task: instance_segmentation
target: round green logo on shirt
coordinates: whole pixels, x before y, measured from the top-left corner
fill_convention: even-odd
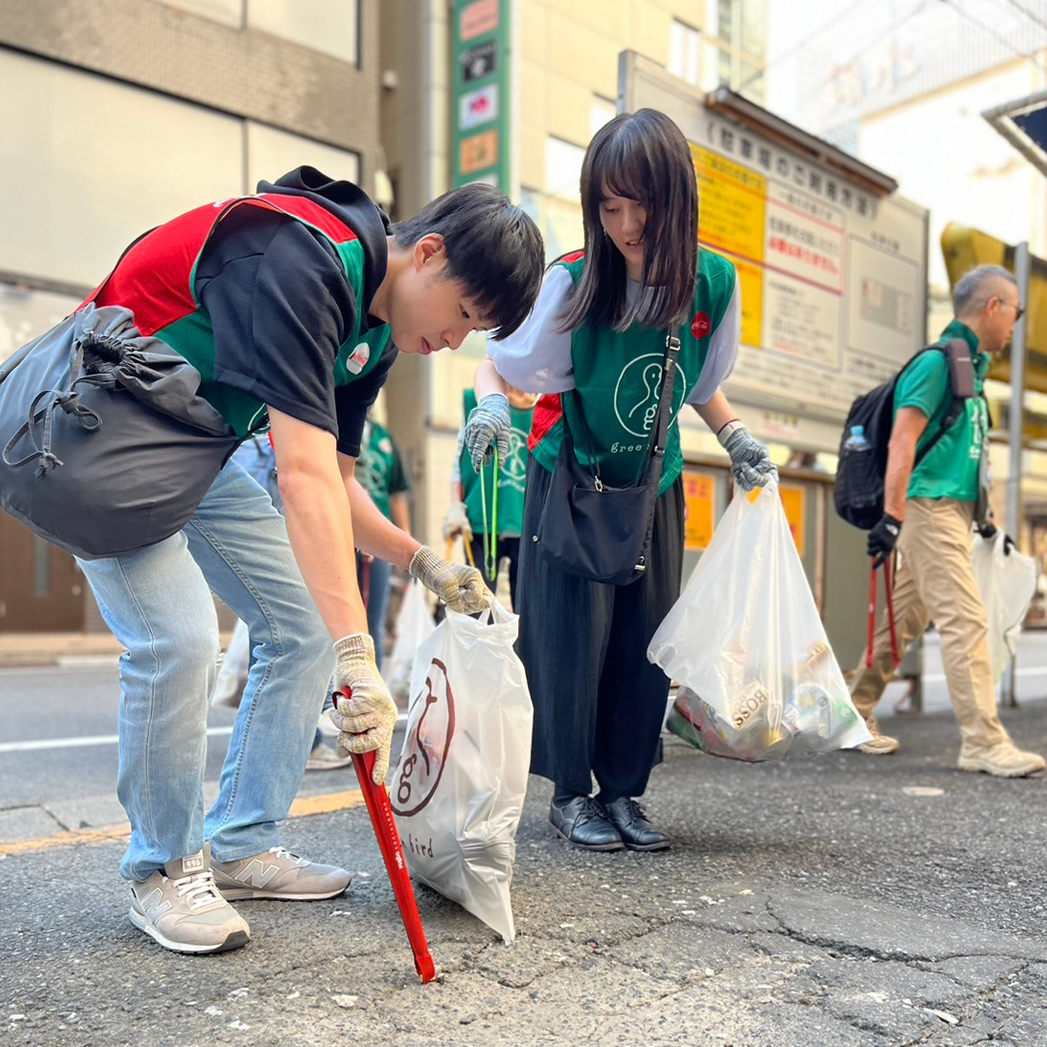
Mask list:
[[[662,386],[661,379],[664,359],[664,355],[652,353],[638,356],[625,366],[620,375],[615,388],[614,399],[615,414],[621,426],[632,436],[646,438],[650,435],[657,412]],[[670,423],[682,406],[686,389],[686,377],[678,361],[675,365],[677,374],[673,390],[673,402]]]

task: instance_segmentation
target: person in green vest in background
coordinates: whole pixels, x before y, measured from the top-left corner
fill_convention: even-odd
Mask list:
[[[410,487],[398,448],[390,431],[369,415],[365,423],[360,453],[356,467],[357,477],[383,516],[405,533],[411,533],[408,493]],[[384,652],[384,634],[389,601],[392,565],[384,560],[357,552],[357,571],[367,611],[368,630],[374,642],[377,668],[381,671]]]
[[[519,654],[525,666],[535,712],[531,771],[556,783],[549,818],[556,833],[577,846],[595,851],[668,849],[670,837],[652,826],[639,802],[658,754],[670,680],[646,658],[651,637],[680,594],[684,532],[681,447],[676,415],[688,403],[720,439],[743,491],[765,484],[776,471],[767,451],[738,420],[720,388],[736,363],[742,312],[736,271],[731,262],[699,245],[697,179],[686,138],[666,115],[647,109],[617,116],[598,132],[586,152],[580,181],[586,250],[562,258],[548,269],[536,307],[520,329],[500,344],[488,341],[489,358],[477,370],[478,405],[468,421],[464,439],[475,467],[512,426],[506,383],[544,393],[533,419],[522,544]],[[603,486],[624,487],[645,475],[661,396],[668,337],[675,330],[680,340],[659,495],[654,507],[652,540],[646,569],[639,578],[621,586],[590,580],[553,562],[538,541],[542,513],[559,460],[567,419],[578,465]]]
[[[480,473],[472,468],[464,442],[465,428],[460,429],[456,456],[452,474],[452,505],[445,518],[443,530],[445,539],[451,540],[462,534],[470,560],[480,569],[489,588],[495,592],[499,562],[508,560],[510,595],[514,610],[517,604],[517,578],[528,459],[528,439],[538,397],[510,387],[507,392],[511,422],[507,453],[499,458],[497,465],[497,500],[494,481],[495,465],[493,460],[485,464]],[[463,394],[464,419],[467,419],[477,404],[475,391],[468,389]]]

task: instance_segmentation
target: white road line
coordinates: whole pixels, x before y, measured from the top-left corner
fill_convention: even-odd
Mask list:
[[[6,743],[0,743],[0,754],[6,753],[95,746],[114,745],[118,743],[119,737],[115,735],[92,736],[52,739],[34,740]],[[233,726],[207,728],[207,736],[231,735]],[[398,717],[398,724],[406,723],[406,713],[401,713]]]

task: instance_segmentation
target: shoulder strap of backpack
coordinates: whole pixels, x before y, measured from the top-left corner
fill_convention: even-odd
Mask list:
[[[919,465],[966,410],[966,401],[975,397],[973,364],[967,343],[961,339],[951,339],[944,345],[936,343],[926,349],[935,349],[945,354],[949,369],[951,398],[949,406],[936,434],[915,456],[913,470]]]

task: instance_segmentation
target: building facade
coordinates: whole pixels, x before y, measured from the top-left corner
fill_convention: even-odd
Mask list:
[[[404,218],[453,185],[477,178],[495,182],[534,217],[544,236],[549,260],[582,244],[582,229],[578,197],[581,162],[591,137],[617,111],[619,55],[628,49],[645,55],[688,84],[708,91],[722,82],[738,87],[751,80],[757,98],[763,89],[757,74],[765,62],[765,0],[605,0],[595,4],[570,0],[383,0],[381,44],[382,76],[381,128],[386,161],[395,189],[394,215]],[[435,540],[452,495],[450,479],[462,412],[462,395],[485,352],[483,338],[471,337],[454,355],[446,352],[431,360],[400,360],[384,391],[388,421],[406,453],[415,477],[415,522],[420,537]],[[490,106],[491,120],[473,124],[476,105]]]
[[[0,212],[0,360],[69,312],[106,273],[126,245],[142,232],[205,201],[253,191],[259,179],[272,179],[303,163],[372,188],[379,159],[378,0],[180,0],[177,4],[150,0],[0,0],[0,88],[7,102],[0,110],[0,162],[7,205]],[[4,516],[0,521],[0,630],[102,628],[73,560]]]

